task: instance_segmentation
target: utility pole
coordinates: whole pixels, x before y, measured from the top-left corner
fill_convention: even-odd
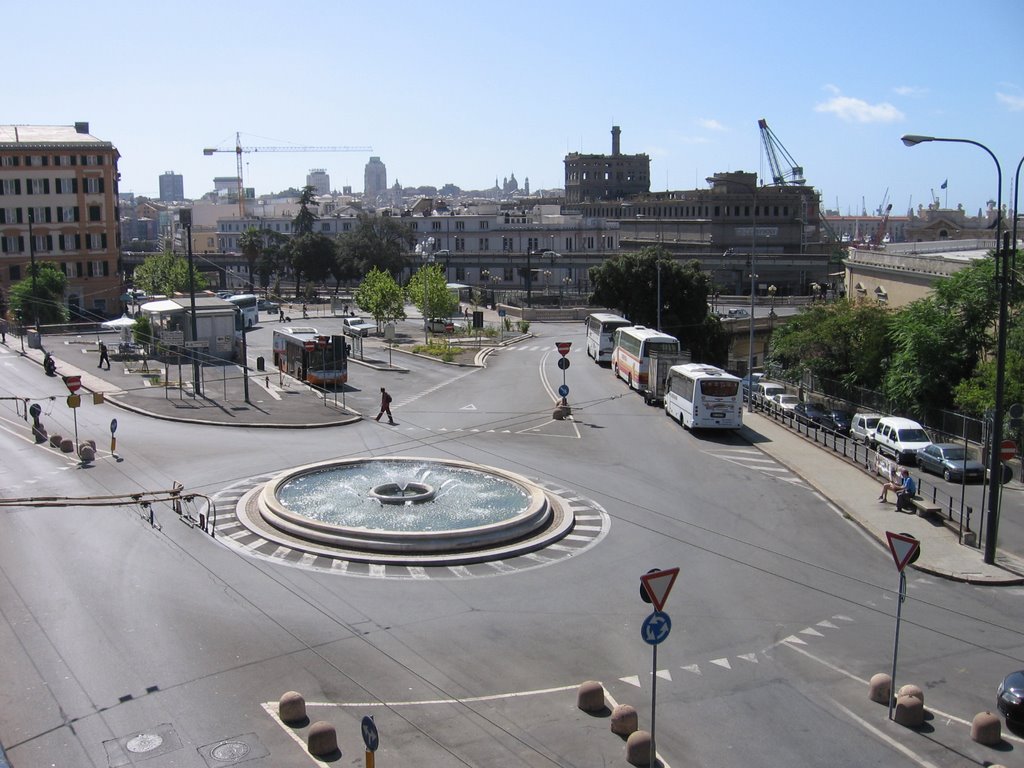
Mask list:
[[[191,234],[192,222],[192,209],[180,209],[179,214],[179,221],[186,228],[187,244],[188,279],[190,300],[190,324],[191,338],[193,342],[197,341],[197,325],[195,295],[194,266]],[[198,351],[194,348],[190,350],[193,370],[193,390],[194,396],[201,396],[199,362],[196,356]]]

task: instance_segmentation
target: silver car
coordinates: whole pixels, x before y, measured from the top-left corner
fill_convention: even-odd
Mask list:
[[[986,468],[983,463],[970,457],[963,445],[951,443],[932,443],[917,452],[917,463],[922,470],[941,475],[945,480],[953,482],[967,481],[982,482],[986,475]]]

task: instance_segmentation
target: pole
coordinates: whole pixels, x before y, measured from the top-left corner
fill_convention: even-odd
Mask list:
[[[656,262],[657,280],[657,297],[656,320],[656,326],[659,333],[662,329],[661,322],[662,301],[661,296],[661,266],[660,253]]]
[[[656,644],[652,646],[652,696],[651,719],[651,742],[649,760],[649,764],[650,768],[655,768],[656,762],[656,746],[655,735],[656,713],[656,697],[657,681],[658,677],[657,672],[657,654],[658,646]]]
[[[192,209],[184,209],[179,212],[180,221],[186,226],[187,248],[188,278],[190,301],[190,327],[192,341],[197,341],[197,326],[195,296],[194,265],[191,233],[192,223]],[[190,353],[193,369],[193,396],[200,396],[201,392],[199,368],[199,362],[196,356],[197,352],[194,348]],[[243,318],[243,334],[245,324]],[[240,206],[242,205],[240,197]]]
[[[29,236],[30,266],[32,278],[32,297],[33,323],[36,331],[39,332],[38,296],[37,293],[37,273],[35,259],[34,237],[33,233],[34,211],[31,205],[28,209],[28,230]]]
[[[896,624],[892,666],[890,680],[890,691],[888,713],[889,720],[893,720],[893,715],[895,695],[895,687],[901,616],[901,610],[906,594],[906,581],[904,572],[900,570],[899,592],[897,605]]]
[[[1009,233],[1005,233],[1001,251],[997,248],[997,263],[1002,262],[999,277],[999,319],[998,324],[996,386],[990,459],[989,523],[986,535],[984,562],[988,564],[994,564],[997,543],[1000,509],[1000,496],[1003,468],[999,448],[1002,442],[1004,406],[1008,309]]]
[[[532,265],[531,260],[532,250],[527,248],[527,267],[526,280],[527,302],[527,308],[532,308],[532,296],[531,292],[532,286]]]
[[[243,318],[242,329],[242,342],[241,346],[244,401],[248,404],[250,403],[249,380],[248,375],[247,352],[247,343],[246,339],[247,331],[247,324]]]
[[[756,258],[755,254],[756,240],[757,194],[755,174],[755,186],[751,188],[752,192],[752,227],[750,265],[751,272],[750,279],[750,311],[748,341],[748,364],[747,377],[750,384],[751,396],[748,396],[748,413],[754,413],[754,401],[752,395],[753,387],[754,343],[755,304],[756,282]]]

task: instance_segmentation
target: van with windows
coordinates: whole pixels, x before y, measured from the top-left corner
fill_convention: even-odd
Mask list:
[[[915,421],[900,417],[884,417],[879,420],[874,433],[874,441],[876,449],[879,453],[891,456],[900,464],[916,464],[916,454],[932,442],[922,426]]]
[[[785,386],[777,382],[762,380],[758,381],[755,385],[752,398],[753,404],[763,407],[767,407],[772,403],[771,398],[777,395],[787,394]]]
[[[882,414],[871,412],[858,412],[853,415],[850,424],[850,428],[849,432],[852,439],[856,442],[871,446],[873,442],[875,430],[879,421],[882,417]]]

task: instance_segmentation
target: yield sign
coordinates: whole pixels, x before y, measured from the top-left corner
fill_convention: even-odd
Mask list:
[[[902,572],[908,563],[912,560],[919,549],[920,542],[911,536],[905,534],[886,531],[889,547],[898,570]]]
[[[651,572],[641,576],[641,580],[656,611],[661,612],[668,596],[679,572],[679,567]]]
[[[567,355],[570,350],[571,342],[556,342],[556,347],[559,354],[563,356]]]

